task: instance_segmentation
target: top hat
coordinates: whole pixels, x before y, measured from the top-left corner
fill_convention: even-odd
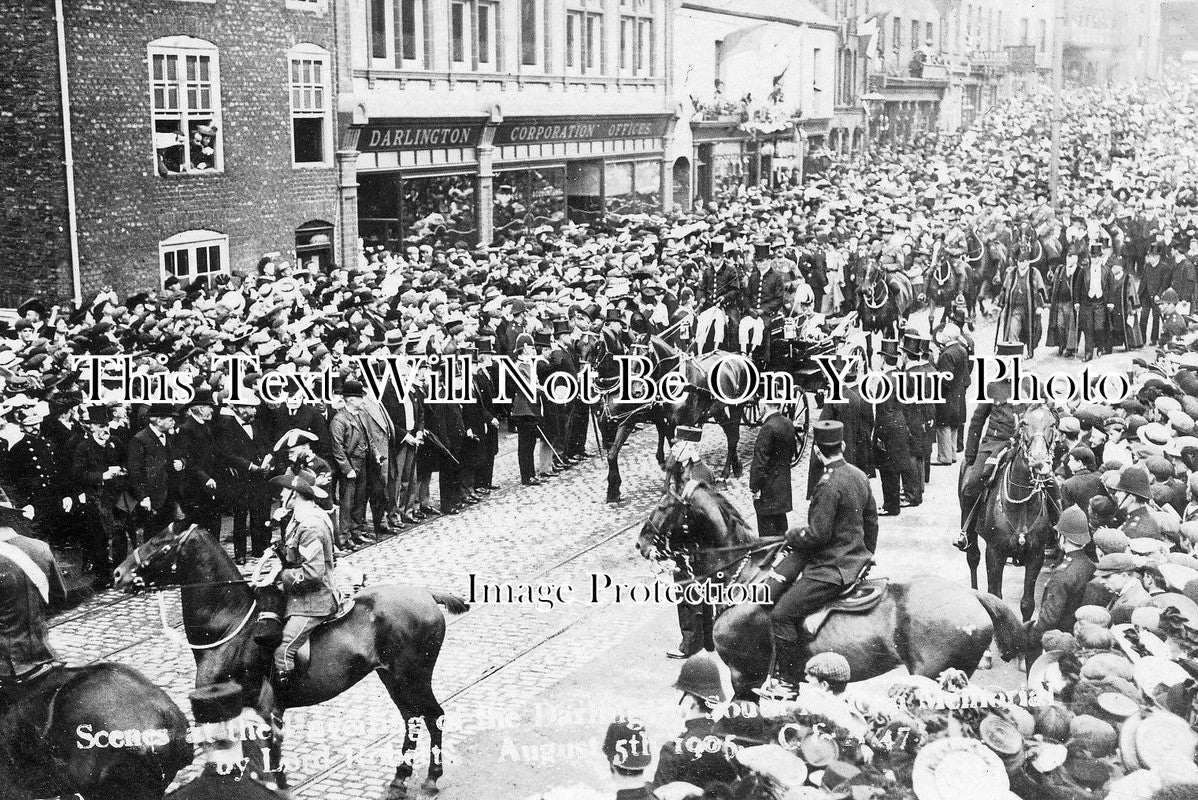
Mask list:
[[[708,241],[708,253],[714,255],[722,255],[725,251],[725,240],[722,238],[716,238]]]
[[[754,258],[758,260],[768,259],[772,253],[772,244],[769,242],[754,242]]]
[[[236,718],[242,713],[242,691],[239,685],[231,681],[227,681],[219,683],[209,684],[197,688],[189,694],[195,719],[198,724],[226,722]]]
[[[624,322],[624,318],[622,312],[617,308],[613,306],[608,308],[605,315],[605,320],[611,322]]]
[[[91,405],[86,408],[86,416],[85,423],[91,425],[107,425],[111,423],[113,418],[111,409],[107,405],[99,404]]]
[[[838,421],[824,420],[820,420],[813,423],[814,441],[817,446],[831,447],[838,446],[843,444],[843,423]]]
[[[494,354],[494,340],[490,337],[478,337],[476,341],[477,351],[480,354]]]
[[[917,332],[911,332],[909,333],[904,333],[901,348],[902,352],[911,357],[917,357],[923,353],[923,340],[926,338]]]
[[[548,331],[538,330],[533,332],[533,339],[534,345],[538,348],[548,348],[552,343],[551,335]]]
[[[679,425],[676,428],[676,437],[679,441],[697,443],[701,441],[702,429],[697,427]]]
[[[897,360],[899,353],[899,341],[895,339],[882,338],[879,353],[883,359],[892,362]]]
[[[565,319],[556,319],[553,323],[553,336],[569,335],[573,329],[572,323]]]

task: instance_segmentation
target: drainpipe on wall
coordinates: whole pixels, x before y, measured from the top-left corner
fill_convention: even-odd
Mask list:
[[[68,215],[68,229],[72,278],[73,302],[77,305],[82,303],[82,289],[79,256],[77,214],[74,172],[71,114],[67,66],[67,54],[63,0],[55,0],[55,14],[57,41],[59,76],[64,143],[64,162]]]

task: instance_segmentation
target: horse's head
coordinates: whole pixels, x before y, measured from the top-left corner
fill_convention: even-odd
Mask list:
[[[694,574],[694,561],[701,549],[719,547],[727,544],[728,525],[721,519],[720,511],[710,488],[698,481],[691,481],[679,492],[670,487],[652,511],[643,526],[637,541],[637,549],[644,558],[659,562],[672,570],[680,570],[688,574]]]
[[[181,553],[192,537],[199,535],[195,526],[174,523],[132,551],[114,571],[115,588],[131,593],[141,589],[159,586],[176,585],[179,581],[178,573]]]
[[[1017,416],[1017,441],[1026,458],[1029,468],[1033,474],[1043,478],[1051,477],[1053,470],[1053,448],[1058,422],[1056,414],[1045,405],[1037,405]]]

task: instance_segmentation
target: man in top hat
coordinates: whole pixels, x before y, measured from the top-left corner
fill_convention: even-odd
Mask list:
[[[734,347],[733,338],[738,329],[741,276],[732,260],[726,257],[725,242],[717,237],[708,244],[709,255],[708,264],[702,275],[697,295],[697,306],[700,310],[697,320],[696,337],[700,352],[708,352],[727,344],[723,349]],[[712,346],[707,346],[710,335]]]
[[[247,538],[250,553],[257,558],[269,544],[268,518],[271,498],[266,481],[271,467],[270,451],[274,439],[265,415],[259,416],[260,401],[255,391],[242,391],[239,403],[226,402],[215,420],[215,435],[217,446],[217,479],[219,496],[224,498],[233,521],[232,527],[235,562],[245,565],[247,558]]]
[[[986,484],[996,471],[1001,457],[1015,434],[1015,418],[1014,407],[1010,402],[1012,391],[1010,381],[991,381],[986,388],[985,400],[978,403],[971,418],[965,448],[965,469],[961,484],[960,495],[962,522],[962,532],[956,544],[961,550],[970,550],[976,543],[975,521],[980,514]],[[1012,350],[1022,351],[1023,345],[1016,343],[1000,343],[996,351],[998,355],[1010,355]]]
[[[1161,317],[1157,301],[1163,291],[1170,286],[1172,275],[1172,263],[1162,258],[1164,247],[1163,243],[1155,241],[1149,244],[1141,271],[1140,300],[1143,311],[1141,320],[1143,340],[1149,342],[1157,341],[1160,335]]]
[[[221,534],[222,515],[217,499],[217,445],[213,420],[215,411],[213,394],[210,388],[202,386],[196,390],[193,400],[187,407],[184,420],[176,436],[177,445],[184,456],[185,469],[179,477],[179,502],[190,520],[219,538]]]
[[[545,399],[545,433],[549,438],[549,444],[553,450],[555,467],[563,468],[571,467],[578,460],[568,456],[571,432],[577,432],[579,410],[576,397],[570,396],[563,392],[556,395],[548,395]],[[576,362],[570,345],[574,327],[567,319],[554,319],[551,344],[545,356],[548,362],[550,375],[557,373],[570,376],[576,382],[581,366]]]
[[[328,495],[314,485],[311,473],[302,472],[297,475],[281,476],[271,479],[271,484],[283,490],[281,505],[292,513],[275,551],[278,561],[265,570],[261,583],[268,586],[278,577],[286,597],[286,608],[282,642],[275,651],[274,663],[276,684],[285,688],[291,679],[296,653],[317,626],[336,611],[336,600],[331,581],[334,562],[332,523],[328,515],[317,502]]]
[[[742,350],[746,355],[753,355],[759,347],[760,363],[769,364],[770,332],[772,324],[783,308],[785,291],[785,279],[774,267],[774,260],[771,256],[771,245],[763,242],[755,245],[756,264],[748,277],[746,293],[747,313],[741,322],[739,331]]]
[[[901,486],[904,481],[911,487],[922,477],[912,447],[912,437],[903,408],[893,392],[886,400],[874,406],[874,448],[876,465],[880,475],[883,498],[882,515],[895,516],[901,512]],[[897,368],[900,356],[897,339],[882,338],[880,354],[884,364],[884,372],[890,380],[897,380],[899,376]]]
[[[186,454],[181,451],[175,439],[176,426],[175,409],[168,404],[152,404],[147,413],[147,424],[130,440],[127,465],[129,489],[138,506],[140,518],[148,532],[155,533],[175,519],[179,511],[179,483],[184,467]]]
[[[786,514],[792,509],[791,467],[796,451],[794,428],[777,403],[771,400],[763,400],[761,404],[764,417],[754,447],[754,454],[750,469],[749,487],[753,497],[758,533],[762,536],[777,536],[785,533],[788,526]]]
[[[951,465],[955,463],[957,453],[962,446],[961,436],[966,420],[966,395],[971,382],[971,364],[967,347],[958,324],[954,322],[945,322],[937,332],[940,352],[936,362],[936,369],[951,376],[943,385],[944,402],[934,405],[934,433],[938,457],[930,463],[938,465]]]
[[[494,464],[498,449],[498,434],[499,418],[503,412],[495,402],[496,396],[493,355],[493,340],[488,337],[480,337],[477,342],[477,360],[472,378],[477,413],[483,424],[480,457],[474,472],[471,487],[476,495],[487,495],[497,487],[494,483]],[[581,441],[571,447],[570,455],[581,458],[585,449],[586,425],[589,419],[587,407],[579,400],[584,414]]]
[[[75,449],[71,473],[77,485],[86,496],[86,502],[82,503],[82,513],[86,550],[95,574],[93,579],[95,588],[106,588],[112,585],[113,564],[123,561],[127,550],[127,531],[116,521],[116,502],[124,489],[126,471],[116,444],[112,437],[112,410],[103,405],[91,405],[86,410],[84,421],[88,434]]]
[[[1074,280],[1074,307],[1078,317],[1079,341],[1085,339],[1083,362],[1090,360],[1096,352],[1106,352],[1110,321],[1105,298],[1111,293],[1113,280],[1109,263],[1110,252],[1109,239],[1104,244],[1097,236],[1090,241],[1090,253],[1082,259]]]
[[[1007,274],[1002,290],[1000,303],[1002,308],[1000,331],[1004,331],[1007,341],[1023,342],[1029,358],[1034,358],[1035,350],[1041,338],[1041,326],[1038,312],[1047,299],[1043,279],[1038,271],[1031,269],[1030,255],[1025,246],[1016,245],[1014,252],[1016,266]]]
[[[797,682],[807,655],[802,624],[805,617],[821,608],[862,576],[871,562],[877,544],[878,526],[877,506],[867,477],[860,470],[846,462],[843,455],[843,426],[840,422],[818,421],[813,424],[815,443],[813,455],[823,463],[824,472],[811,498],[807,525],[791,528],[786,534],[789,553],[775,569],[781,577],[802,573],[769,610],[775,649],[774,678],[783,682]]]
[[[1039,656],[1041,638],[1047,630],[1073,631],[1076,611],[1082,604],[1082,600],[1096,568],[1096,555],[1091,539],[1090,527],[1084,507],[1073,505],[1062,512],[1056,526],[1058,545],[1063,555],[1062,560],[1050,575],[1046,583],[1035,621],[1027,624],[1029,633],[1027,658],[1029,663]]]

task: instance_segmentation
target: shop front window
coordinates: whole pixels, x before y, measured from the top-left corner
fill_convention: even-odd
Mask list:
[[[567,215],[570,221],[581,224],[597,221],[603,214],[603,161],[576,161],[569,164],[567,168]]]
[[[496,235],[514,233],[548,224],[555,225],[565,220],[566,170],[562,167],[544,167],[535,169],[505,171],[497,173],[494,180],[493,223]]]
[[[712,173],[714,194],[717,199],[723,198],[735,191],[744,180],[746,163],[742,155],[740,142],[725,142],[716,144],[713,149]]]
[[[399,246],[402,238],[399,214],[399,176],[394,173],[361,173],[357,176],[358,194],[359,235],[366,246],[383,246],[393,250]]]
[[[423,243],[439,242],[450,245],[461,239],[472,245],[477,239],[477,218],[475,208],[475,178],[469,174],[409,178],[402,178],[400,182],[400,224],[406,238],[414,238]]]
[[[626,215],[648,213],[660,208],[660,196],[661,164],[656,161],[607,163],[605,175],[605,210],[609,213]]]

